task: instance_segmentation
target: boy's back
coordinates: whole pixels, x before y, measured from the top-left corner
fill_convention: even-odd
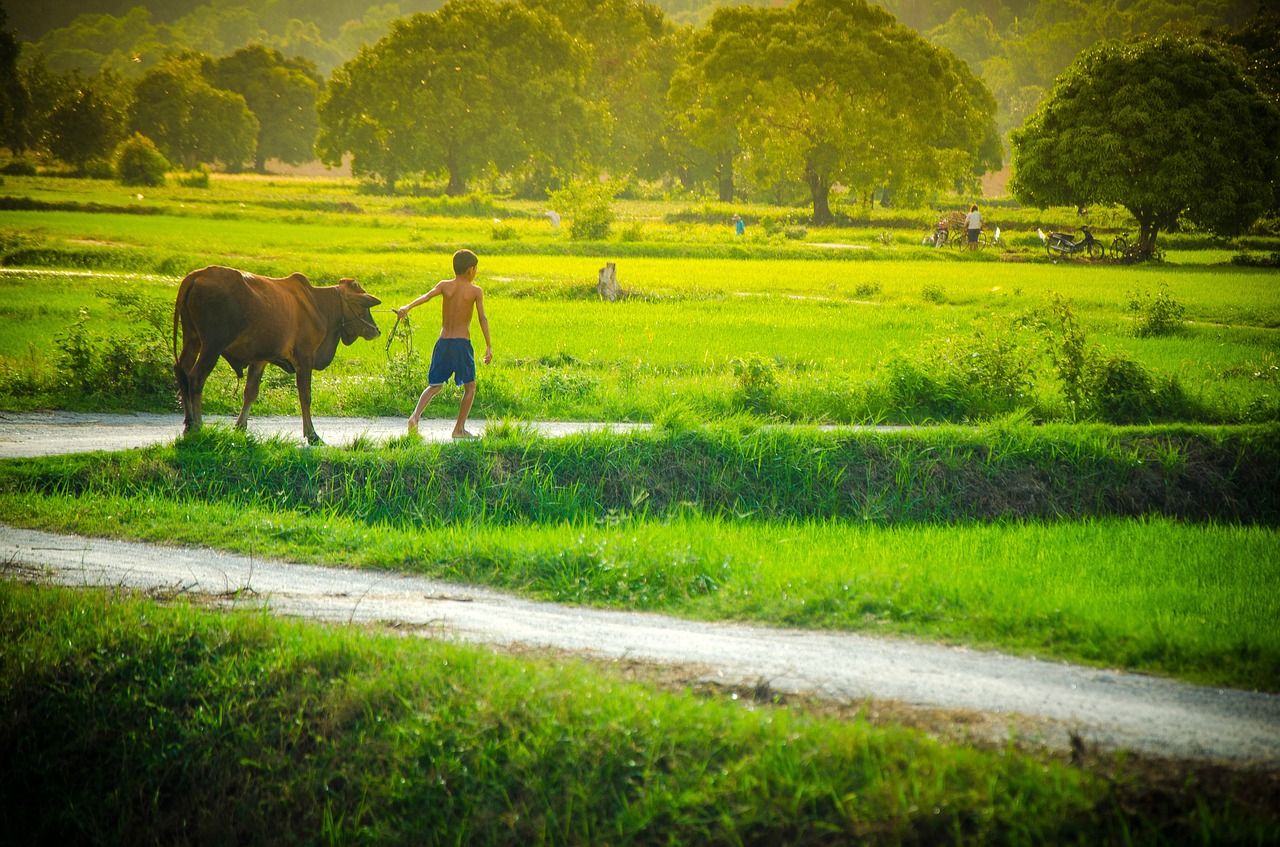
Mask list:
[[[437,287],[442,297],[442,323],[441,338],[470,338],[470,325],[474,311],[475,305],[482,295],[482,289],[464,279],[457,278],[440,282]]]

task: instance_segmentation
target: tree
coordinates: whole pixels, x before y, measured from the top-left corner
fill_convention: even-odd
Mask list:
[[[1211,232],[1233,236],[1249,226],[1273,203],[1273,183],[1280,174],[1280,112],[1226,55],[1202,41],[1165,37],[1136,43],[1106,42],[1084,53],[1057,82],[1051,94],[1021,130],[1012,133],[1013,169],[1009,190],[1022,202],[1036,206],[1118,204],[1128,209],[1140,225],[1139,249],[1150,254],[1159,232],[1173,227],[1181,217]]]
[[[600,107],[601,132],[585,139],[590,150],[602,149],[602,164],[615,174],[635,172],[649,178],[661,177],[668,169],[663,143],[666,112],[666,94],[676,62],[675,32],[658,6],[638,0],[523,0],[528,6],[545,10],[559,20],[571,37],[589,46],[585,96]]]
[[[336,71],[320,105],[321,128],[316,147],[325,163],[336,165],[350,152],[353,172],[380,176],[391,184],[401,173],[447,173],[449,195],[464,194],[468,180],[488,167],[504,171],[527,166],[536,156],[554,167],[573,168],[592,130],[591,109],[582,95],[587,58],[552,15],[516,3],[491,0],[453,0],[436,11],[396,22],[387,36]]]
[[[889,13],[862,0],[797,0],[784,8],[719,7],[706,27],[695,35],[690,64],[692,135],[705,138],[717,126],[724,144],[735,128],[743,149],[743,161],[761,183],[795,180],[808,186],[813,206],[813,222],[820,225],[833,221],[828,195],[836,181],[869,191],[881,184],[906,181],[943,187],[999,162],[999,144],[994,125],[995,101],[964,63],[897,22]]]
[[[290,165],[311,160],[318,126],[317,102],[323,81],[310,61],[299,57],[287,59],[278,51],[252,44],[214,62],[207,69],[207,75],[215,87],[240,94],[259,124],[255,151],[252,155],[256,171],[263,173],[267,158],[276,158]]]
[[[204,54],[189,53],[167,58],[145,73],[135,88],[135,97],[130,116],[130,128],[151,139],[168,159],[190,169],[204,163],[219,161],[233,170],[253,156],[259,129],[258,122],[240,94],[214,89],[201,74],[202,65],[209,60]]]
[[[126,123],[126,98],[119,95],[128,91],[128,86],[115,74],[105,72],[90,80],[81,79],[78,74],[72,74],[74,86],[49,114],[47,125],[47,144],[50,152],[82,172],[90,161],[109,157],[123,137]]]
[[[0,144],[18,152],[24,150],[27,144],[26,121],[30,100],[18,69],[18,61],[21,45],[15,33],[7,28],[7,13],[0,5]]]

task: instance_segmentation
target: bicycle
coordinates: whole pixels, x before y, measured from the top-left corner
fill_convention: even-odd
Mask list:
[[[1088,225],[1082,226],[1083,237],[1077,240],[1073,235],[1055,232],[1047,235],[1041,230],[1036,230],[1050,257],[1060,256],[1064,257],[1084,252],[1091,260],[1101,258],[1105,252],[1103,245],[1093,235],[1091,229]]]
[[[1118,235],[1113,241],[1107,254],[1112,260],[1125,263],[1132,263],[1147,260],[1159,262],[1164,260],[1164,251],[1158,248],[1154,248],[1148,251],[1141,250],[1136,243],[1132,243],[1123,235]]]

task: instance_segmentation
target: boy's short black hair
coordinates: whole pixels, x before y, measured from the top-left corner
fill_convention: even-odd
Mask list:
[[[478,266],[478,257],[474,252],[468,249],[460,249],[453,256],[453,268],[456,275],[461,275],[471,268]]]

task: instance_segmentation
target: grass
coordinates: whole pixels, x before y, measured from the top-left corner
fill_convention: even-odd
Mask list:
[[[508,436],[466,445],[312,450],[211,433],[191,443],[124,454],[5,462],[0,468],[0,506],[18,523],[87,534],[210,545],[265,556],[408,571],[518,590],[543,599],[795,626],[891,632],[1178,676],[1200,682],[1280,691],[1279,583],[1271,561],[1275,551],[1280,468],[1273,429],[1224,436],[1183,431],[1077,432],[1065,428],[1054,437],[1037,434],[941,433],[904,436],[700,433],[581,437],[549,441]],[[1178,514],[1214,522],[1193,524],[1170,519]]]
[[[303,270],[319,285],[354,275],[390,308],[428,289],[461,245],[478,249],[498,360],[482,372],[475,417],[656,421],[653,433],[546,440],[502,422],[478,444],[429,446],[406,439],[314,450],[217,430],[144,452],[0,462],[0,514],[15,524],[335,564],[408,570],[566,602],[657,610],[691,617],[888,633],[1170,675],[1195,682],[1280,691],[1277,570],[1280,301],[1272,271],[1228,265],[1236,251],[1275,249],[1275,238],[1223,244],[1192,233],[1163,237],[1168,263],[1141,267],[1047,261],[1033,230],[1075,228],[1074,211],[987,207],[1011,249],[970,256],[918,246],[935,213],[884,209],[835,229],[804,228],[797,209],[622,200],[615,237],[573,243],[529,201],[366,194],[353,181],[242,177],[142,192],[84,180],[6,178],[0,232],[0,409],[173,410],[168,327],[177,280],[194,268],[221,263],[275,276]],[[827,721],[798,706],[744,705],[629,684],[583,665],[176,608],[111,593],[24,588],[0,581],[0,831],[44,841],[623,843],[1164,843],[1280,841],[1272,784],[1260,776],[1114,758],[1084,770],[1020,752],[947,745],[851,714]],[[316,416],[406,414],[422,387],[433,323],[424,313],[411,346],[357,343],[316,379]],[[1168,335],[1139,339],[1130,300],[1159,289],[1176,299],[1187,321]],[[877,436],[774,424],[986,421],[986,425]],[[297,414],[293,380],[270,368],[255,413]],[[223,367],[206,390],[206,413],[238,412],[237,384]],[[626,300],[601,304],[593,286],[604,261],[617,261]],[[1092,222],[1104,234],[1133,226],[1122,212],[1101,210]],[[1074,326],[1087,354],[1073,376],[1065,357]],[[742,239],[727,224],[735,212],[749,221]],[[1097,421],[1169,424],[1117,429]]]
[[[1092,773],[1016,750],[972,750],[858,719],[842,721],[631,685],[581,664],[505,658],[469,647],[307,627],[251,614],[216,614],[114,594],[22,587],[0,582],[0,706],[8,717],[0,728],[4,829],[40,843],[60,840],[273,843],[297,840],[327,843],[682,843],[897,844],[906,841],[977,843],[1176,843],[1185,838],[1266,840],[1277,836],[1274,812],[1185,787],[1161,793],[1113,759]]]

